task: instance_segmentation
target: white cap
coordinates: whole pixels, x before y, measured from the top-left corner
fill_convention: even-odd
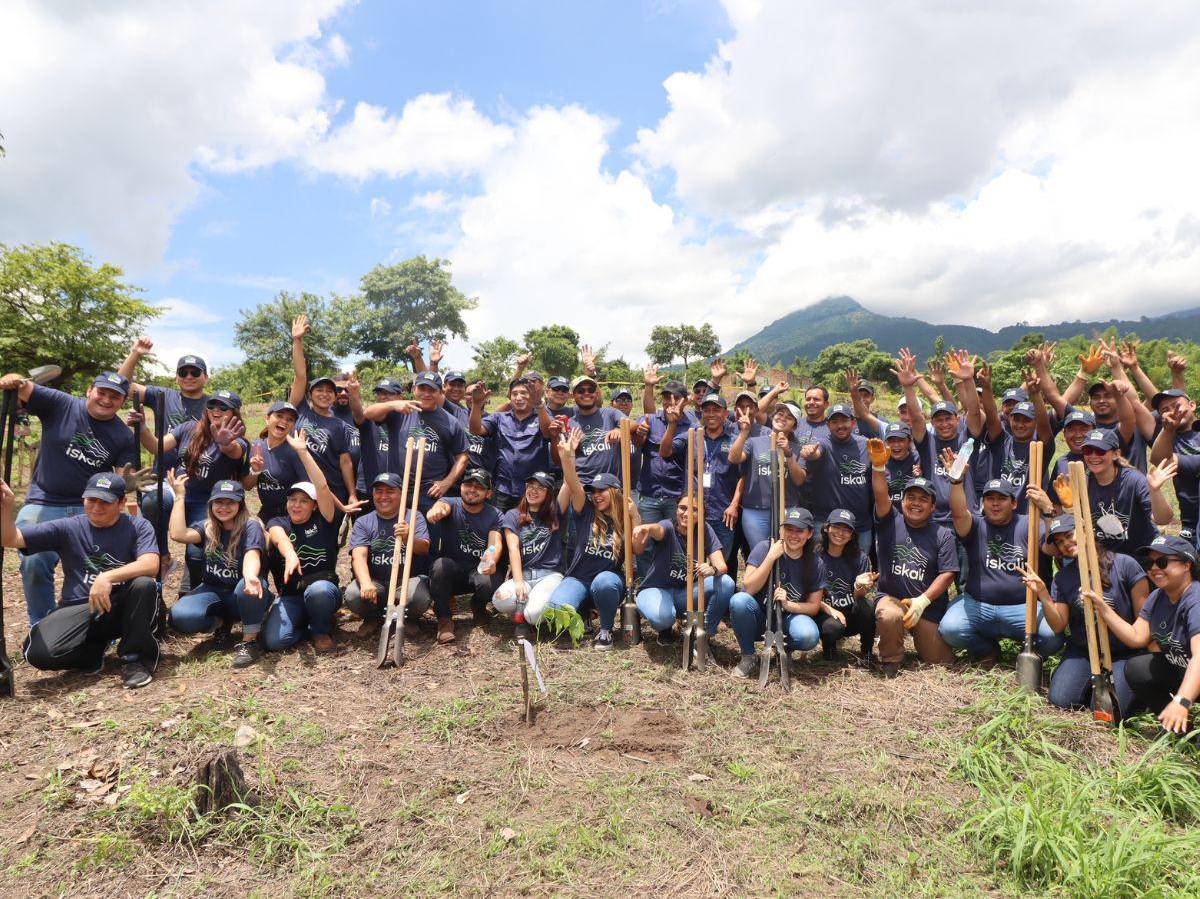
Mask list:
[[[317,498],[317,490],[314,484],[310,482],[297,482],[291,486],[288,492],[298,491],[302,492],[315,502]]]

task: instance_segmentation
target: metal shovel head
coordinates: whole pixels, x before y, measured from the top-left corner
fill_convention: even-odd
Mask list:
[[[622,607],[622,628],[627,642],[631,645],[639,644],[641,640],[641,630],[638,610],[636,604],[631,602],[625,602]]]
[[[395,624],[391,647],[391,660],[396,667],[401,667],[405,664],[404,645],[404,616],[402,610],[398,612]]]
[[[768,634],[764,639],[763,647],[760,653],[759,682],[760,689],[766,689],[769,680],[771,663],[773,654],[772,647]]]
[[[684,623],[680,628],[681,634],[681,666],[684,671],[689,671],[691,664],[692,640],[692,625],[688,623]]]
[[[698,626],[695,641],[695,661],[697,670],[704,672],[707,668],[709,657],[709,646],[707,633],[702,627]]]
[[[1119,719],[1117,706],[1110,679],[1103,671],[1101,674],[1093,676],[1092,702],[1093,716],[1095,720],[1111,724],[1115,724]]]
[[[391,608],[385,612],[385,618],[381,630],[376,655],[376,667],[381,668],[387,666],[389,649],[391,641],[392,629],[395,625],[395,620]]]
[[[58,378],[62,373],[62,366],[50,364],[37,367],[29,371],[28,376],[31,381],[38,385],[44,385]]]
[[[1018,685],[1023,689],[1035,694],[1040,692],[1042,676],[1042,658],[1035,652],[1026,650],[1017,655],[1016,662],[1016,672]]]

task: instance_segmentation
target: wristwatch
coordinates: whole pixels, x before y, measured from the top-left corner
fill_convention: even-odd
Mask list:
[[[1186,710],[1190,710],[1194,702],[1180,695],[1174,696],[1174,701]]]

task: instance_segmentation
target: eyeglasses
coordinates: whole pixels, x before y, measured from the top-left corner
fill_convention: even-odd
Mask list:
[[[182,368],[177,373],[179,377],[188,378],[199,378],[202,374],[201,370],[194,368]]]

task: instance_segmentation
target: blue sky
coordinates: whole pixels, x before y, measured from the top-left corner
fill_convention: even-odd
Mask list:
[[[1010,4],[949,10],[937,0],[882,5],[866,0],[647,0],[643,2],[382,2],[378,0],[116,0],[98,5],[13,0],[0,6],[0,123],[9,153],[0,163],[0,243],[68,240],[123,268],[168,312],[151,330],[165,357],[192,350],[223,364],[240,358],[231,336],[238,311],[282,291],[349,292],[369,267],[420,253],[451,258],[457,284],[481,303],[468,317],[470,338],[450,346],[450,362],[469,366],[471,342],[552,322],[571,324],[589,340],[637,362],[652,324],[685,320],[712,323],[727,346],[795,309],[832,295],[850,294],[877,311],[986,326],[1164,312],[1200,304],[1200,183],[1192,173],[1200,147],[1200,119],[1177,111],[1200,108],[1200,20],[1166,0],[1130,9],[1072,0],[1047,8]]]

